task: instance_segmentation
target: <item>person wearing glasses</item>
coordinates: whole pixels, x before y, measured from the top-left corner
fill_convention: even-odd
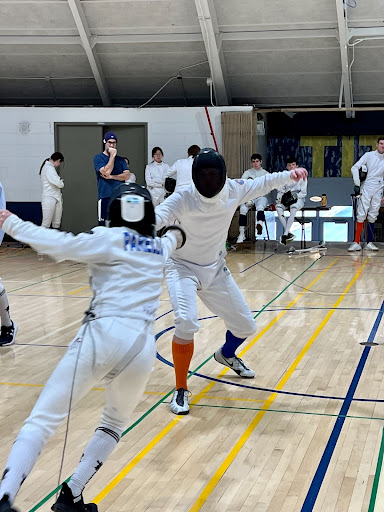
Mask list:
[[[117,137],[115,133],[111,132],[107,132],[104,136],[103,141],[105,145],[103,152],[94,156],[94,166],[97,178],[98,192],[98,198],[100,203],[99,212],[99,225],[104,225],[107,213],[107,209],[111,196],[116,188],[130,178],[130,173],[126,162],[123,157],[117,155]]]

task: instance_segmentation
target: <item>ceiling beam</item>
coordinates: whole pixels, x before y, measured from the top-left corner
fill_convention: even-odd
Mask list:
[[[111,106],[111,100],[109,95],[108,88],[99,59],[97,54],[91,43],[91,34],[80,0],[67,0],[79,33],[82,45],[86,54],[96,82],[102,102],[104,106]]]
[[[352,110],[348,110],[352,107],[352,88],[348,56],[347,24],[345,16],[344,5],[343,0],[335,0],[337,16],[339,39],[341,63],[341,76],[340,97],[340,101],[343,93],[344,97],[344,103],[347,110],[346,114],[347,117],[353,117]],[[341,107],[341,100],[339,105]]]
[[[355,37],[358,38],[367,38],[371,39],[380,38],[384,38],[384,27],[367,27],[365,28],[349,28],[347,33],[348,35],[348,40],[350,40]]]
[[[225,82],[223,68],[225,64],[222,52],[219,48],[216,34],[219,34],[218,26],[215,12],[212,0],[195,0],[195,4],[197,12],[205,47],[210,68],[217,105],[230,105],[230,100]]]

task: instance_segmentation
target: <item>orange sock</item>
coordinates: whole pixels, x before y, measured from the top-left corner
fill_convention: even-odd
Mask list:
[[[361,235],[363,228],[364,223],[362,222],[357,222],[356,225],[355,242],[359,244],[360,242]]]
[[[172,352],[175,372],[176,382],[176,389],[182,388],[187,389],[187,380],[188,372],[191,360],[193,355],[194,349],[194,343],[192,339],[191,342],[187,344],[179,344],[172,341]]]

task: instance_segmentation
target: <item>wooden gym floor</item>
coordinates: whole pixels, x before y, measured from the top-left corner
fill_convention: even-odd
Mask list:
[[[384,484],[382,480],[384,403],[384,366],[382,317],[384,310],[384,247],[377,253],[349,254],[345,246],[331,246],[324,257],[314,254],[288,256],[271,244],[266,247],[242,246],[227,256],[228,265],[257,318],[258,330],[245,344],[241,356],[257,372],[254,379],[242,379],[214,361],[211,354],[223,343],[225,331],[222,321],[216,318],[200,303],[201,328],[197,336],[189,381],[192,409],[188,416],[175,416],[168,409],[173,383],[173,370],[170,365],[174,315],[165,288],[155,326],[159,356],[144,397],[127,431],[111,457],[86,487],[85,500],[98,502],[100,511],[117,512],[176,512],[218,511],[223,512],[378,511],[384,508]],[[0,254],[0,274],[9,296],[12,317],[19,325],[16,345],[0,349],[0,455],[2,471],[13,441],[51,372],[77,331],[91,296],[85,266],[68,262],[56,264],[44,258],[41,262],[32,250],[2,246]],[[54,500],[66,429],[64,424],[46,447],[31,474],[22,487],[15,504],[23,512],[47,512]],[[69,477],[98,422],[103,400],[102,384],[77,405],[71,416],[62,480]]]

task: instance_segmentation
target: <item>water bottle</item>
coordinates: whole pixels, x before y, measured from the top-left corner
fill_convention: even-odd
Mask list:
[[[321,199],[321,205],[322,207],[326,207],[327,205],[327,198],[326,194],[322,194]]]

